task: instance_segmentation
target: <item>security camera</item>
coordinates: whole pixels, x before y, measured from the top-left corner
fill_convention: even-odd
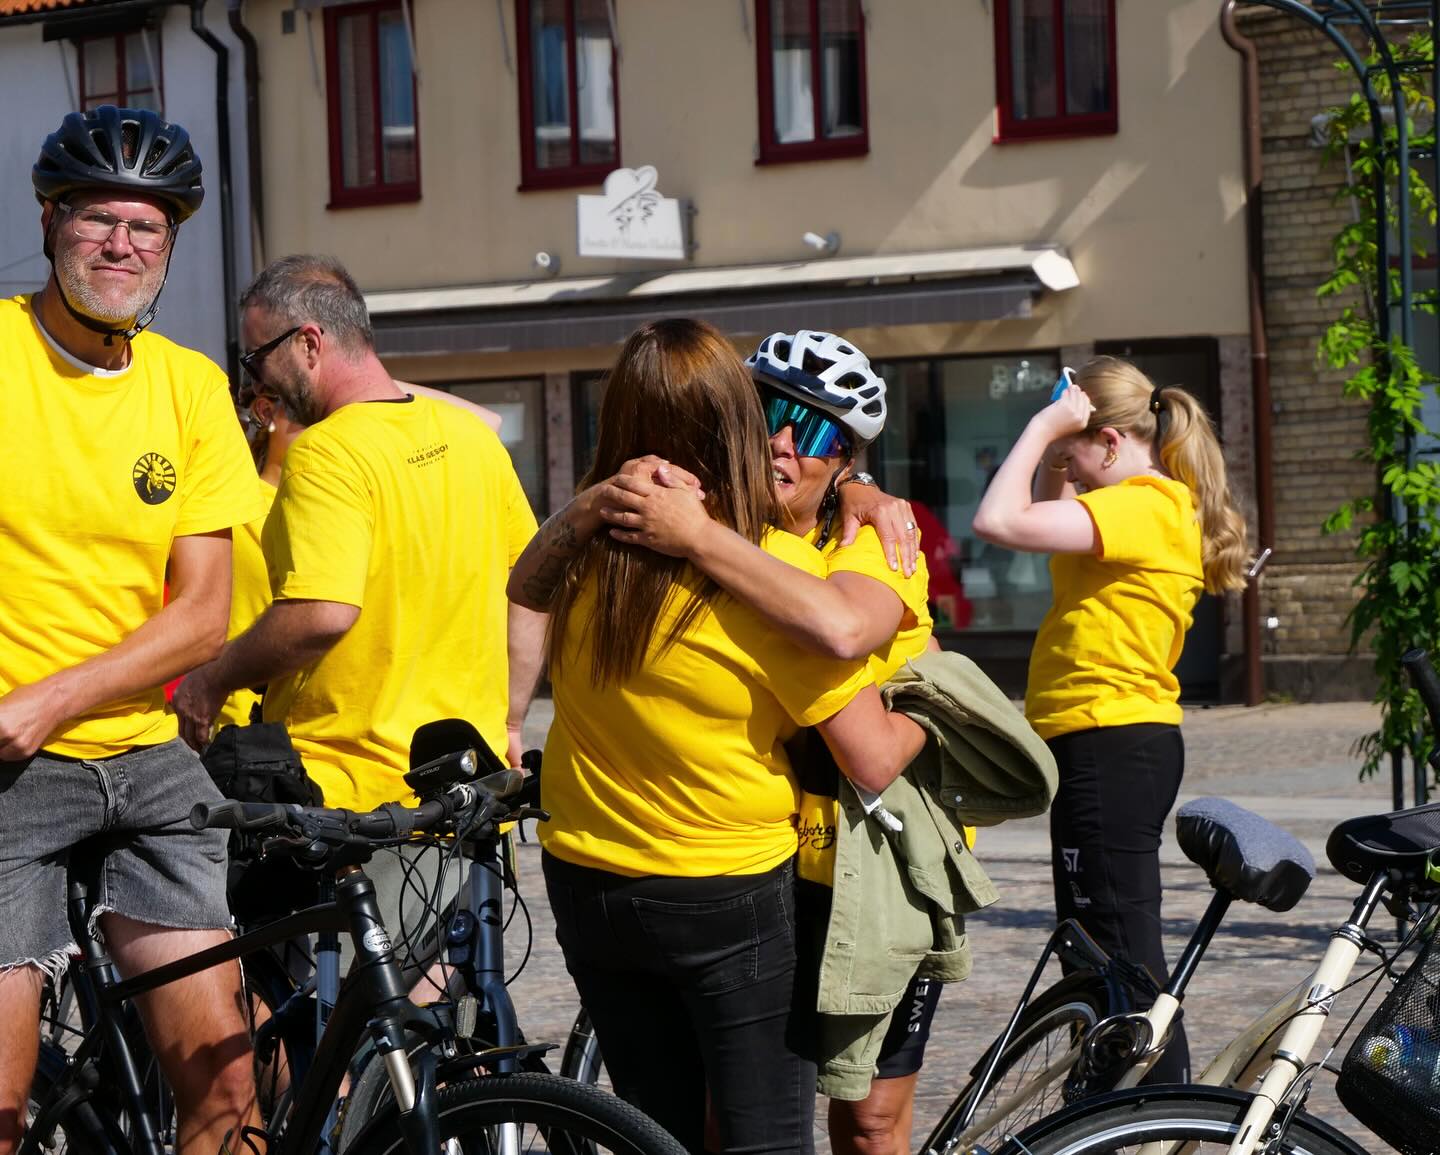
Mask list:
[[[560,260],[558,256],[543,250],[536,253],[533,259],[533,264],[536,270],[543,276],[556,276],[560,269]]]
[[[834,255],[839,250],[841,238],[838,232],[832,231],[822,236],[814,231],[806,231],[801,238],[804,244],[819,251],[821,255],[827,256]]]

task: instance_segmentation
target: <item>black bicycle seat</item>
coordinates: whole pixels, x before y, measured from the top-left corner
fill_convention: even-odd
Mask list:
[[[1424,878],[1431,855],[1440,849],[1440,802],[1378,815],[1361,816],[1344,821],[1335,827],[1327,840],[1326,853],[1336,870],[1350,880],[1363,884],[1379,871],[1397,872],[1402,881],[1417,882]]]
[[[1188,858],[1204,869],[1212,885],[1240,899],[1279,912],[1290,910],[1303,896],[1315,875],[1314,857],[1296,838],[1258,815],[1222,798],[1201,798],[1185,804],[1176,813],[1177,842]]]

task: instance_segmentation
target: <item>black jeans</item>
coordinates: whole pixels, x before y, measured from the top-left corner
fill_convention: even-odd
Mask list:
[[[787,1039],[796,965],[793,862],[761,875],[700,878],[626,877],[570,864],[546,854],[543,859],[547,888],[566,965],[592,1021],[615,1091],[655,1119],[691,1152],[703,1152],[707,1089],[724,1153],[812,1152],[816,1072]]]
[[[1159,850],[1164,824],[1177,796],[1184,769],[1184,744],[1177,726],[1149,723],[1093,729],[1066,734],[1047,741],[1059,767],[1059,788],[1051,811],[1052,867],[1057,919],[1075,918],[1106,952],[1146,966],[1162,985],[1169,979],[1162,940]],[[1189,1068],[1188,1047],[1182,1025],[1176,1023],[1171,1044],[1147,1077],[1146,1083],[1187,1081]]]

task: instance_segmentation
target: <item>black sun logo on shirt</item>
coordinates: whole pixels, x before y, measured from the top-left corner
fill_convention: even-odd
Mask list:
[[[137,494],[146,504],[157,505],[165,501],[175,490],[177,477],[174,466],[159,453],[150,452],[141,456],[133,466],[132,479]]]

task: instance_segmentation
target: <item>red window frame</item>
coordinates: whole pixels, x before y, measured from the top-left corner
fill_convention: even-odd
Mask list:
[[[758,87],[760,124],[758,165],[763,165],[868,155],[868,86],[865,12],[860,0],[853,0],[858,10],[860,133],[850,136],[782,144],[776,139],[772,50],[771,0],[755,0]],[[809,0],[810,19],[813,114],[818,133],[823,122],[821,71],[819,0]]]
[[[1010,0],[995,0],[994,14],[997,90],[995,142],[1019,140],[1074,137],[1114,134],[1118,131],[1118,104],[1116,46],[1116,20],[1114,0],[1105,0],[1108,83],[1110,109],[1097,113],[1065,114],[1042,118],[1016,118],[1013,109],[1013,75],[1010,30]],[[1063,17],[1063,0],[1051,0],[1053,14],[1056,87],[1062,101],[1065,90],[1065,43]]]
[[[542,168],[537,165],[535,148],[532,39],[530,31],[531,0],[515,0],[516,11],[521,157],[521,191],[587,186],[600,184],[611,171],[621,166],[621,116],[618,68],[613,36],[611,42],[611,70],[615,125],[615,158],[601,164],[579,164],[579,139],[578,90],[576,56],[575,0],[566,0],[567,84],[569,107],[571,111],[570,140],[571,165],[563,167]]]
[[[108,103],[123,107],[130,107],[131,90],[127,86],[126,39],[131,35],[151,36],[151,30],[135,29],[128,33],[87,37],[76,40],[78,82],[81,108],[87,109]],[[85,45],[112,40],[115,45],[116,74],[113,87],[93,90],[87,89],[87,73],[85,59]],[[163,61],[161,37],[156,33],[152,39],[154,54],[154,74],[151,88],[138,91],[153,91],[156,95],[156,103],[160,108],[164,108]]]
[[[421,166],[418,89],[412,68],[412,105],[415,115],[415,178],[410,181],[384,183],[383,177],[383,114],[381,102],[378,20],[380,14],[393,10],[405,18],[405,6],[398,0],[369,0],[365,2],[325,7],[324,28],[330,181],[330,208],[338,208],[411,202],[419,200]],[[372,65],[375,84],[372,91],[377,179],[375,184],[348,188],[344,183],[342,127],[338,57],[338,19],[369,15],[372,28]],[[410,35],[415,35],[412,21]]]

